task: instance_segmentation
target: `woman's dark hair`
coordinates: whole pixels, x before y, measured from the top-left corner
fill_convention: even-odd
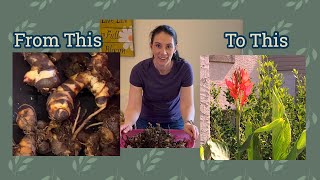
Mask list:
[[[160,34],[158,33],[164,32],[171,36],[174,40],[175,46],[176,46],[178,42],[177,38],[177,34],[175,30],[171,27],[167,25],[161,25],[157,27],[152,31],[151,30],[150,36],[151,42],[149,43],[153,44],[154,39],[155,35]],[[172,60],[176,60],[177,61],[182,60],[182,57],[181,59],[177,50],[173,55]]]

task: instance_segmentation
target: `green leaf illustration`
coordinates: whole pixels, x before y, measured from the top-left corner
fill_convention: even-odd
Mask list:
[[[229,1],[225,1],[222,5],[222,7],[227,7],[231,5],[233,3]]]
[[[98,160],[96,159],[98,158],[91,158],[86,162],[90,164]]]
[[[162,151],[156,152],[156,149],[152,149],[151,151],[143,156],[142,161],[139,160],[137,161],[136,166],[139,171],[142,175],[145,175],[145,172],[148,172],[153,170],[154,169],[155,169],[157,163],[160,162],[161,158],[157,157],[162,155],[165,153]],[[151,155],[153,156],[148,156],[148,154]],[[142,162],[142,165],[141,163]]]
[[[177,0],[177,3],[180,3],[181,0]]]
[[[32,28],[36,26],[36,23],[31,23],[26,27],[31,28]]]
[[[306,129],[308,130],[310,126],[310,122],[309,119],[306,123]]]
[[[156,158],[152,160],[151,159],[151,163],[157,163],[162,160],[160,159],[162,158]]]
[[[168,10],[172,9],[173,5],[174,7],[175,1],[174,0],[172,1],[168,4],[167,9]]]
[[[178,180],[180,178],[178,176],[174,176],[169,179],[170,180]]]
[[[79,159],[79,164],[81,164],[84,158],[84,156],[80,156]]]
[[[136,164],[137,169],[140,171],[141,171],[141,164],[139,159]]]
[[[13,34],[10,32],[8,35],[8,39],[12,44],[13,42]]]
[[[30,5],[30,7],[35,7],[39,5],[41,3],[37,1],[33,1]]]
[[[101,1],[97,1],[99,2],[94,3],[94,7],[99,7],[103,5],[103,2]]]
[[[9,106],[12,107],[13,103],[12,98],[12,96],[9,96],[8,101]]]
[[[20,156],[16,156],[15,159],[15,164],[17,164],[19,162],[20,158]]]
[[[216,171],[219,167],[219,165],[217,165],[213,166],[210,170],[211,172]]]
[[[11,159],[8,164],[9,169],[12,171],[13,171],[13,164]]]
[[[24,165],[20,166],[18,170],[19,172],[22,171],[26,170],[27,166],[28,165]]]
[[[301,8],[303,1],[302,0],[298,2],[295,7],[295,10],[297,10]]]
[[[281,35],[285,35],[289,33],[291,31],[287,30],[282,30],[282,31],[278,33]]]
[[[32,34],[33,32],[33,30],[27,28],[34,28],[36,25],[36,23],[29,23],[29,20],[26,20],[22,22],[21,25],[21,29],[20,26],[17,26],[14,30],[14,32],[23,32],[23,31],[27,33],[28,34]],[[8,39],[12,44],[13,42],[13,34],[11,31],[8,35]]]
[[[279,163],[283,164],[288,162],[288,160],[280,160]]]
[[[277,166],[274,170],[275,172],[280,171],[283,167],[283,165],[281,165]]]
[[[306,48],[303,48],[299,49],[296,53],[296,55],[302,55],[306,50]]]
[[[25,158],[27,159],[23,160],[23,164],[24,162],[26,164],[31,162],[32,160],[33,162],[33,158]]]
[[[242,180],[242,176],[237,176],[237,177],[232,180]]]
[[[278,29],[282,27],[284,23],[284,20],[283,20],[279,22],[277,26]]]
[[[107,1],[103,7],[103,10],[105,10],[109,8],[111,4],[111,1],[109,1],[111,0]]]
[[[85,26],[86,29],[88,29],[88,27],[92,24],[92,20],[91,20],[87,22]]]
[[[264,164],[265,169],[268,171],[269,171],[269,164],[267,160],[266,160]]]
[[[287,3],[286,6],[287,7],[291,7],[295,5],[297,3],[293,1],[291,1]]]
[[[201,161],[200,164],[201,170],[204,171],[205,171],[205,165],[204,161]]]
[[[98,23],[94,23],[94,25],[93,23],[91,27],[96,28],[97,28],[101,25]]]
[[[282,27],[289,28],[294,24],[292,23],[287,23]]]
[[[149,154],[150,157],[152,157],[155,153],[157,149],[155,148],[151,150]]]
[[[82,172],[89,171],[87,170],[91,169],[92,166],[90,165],[86,165],[82,170]]]
[[[275,31],[275,28],[277,27],[273,26],[273,28],[271,29],[271,33],[272,35]]]
[[[148,155],[146,153],[143,158],[143,164],[145,164],[148,158]]]
[[[317,122],[317,116],[314,112],[312,115],[312,117],[313,123],[316,124]]]
[[[164,154],[164,151],[159,151],[155,154],[158,156],[160,156]]]
[[[312,51],[312,56],[315,61],[317,59],[317,55],[318,55],[316,50],[314,48]]]
[[[51,177],[50,176],[46,176],[41,179],[42,180],[50,180]]]
[[[306,180],[308,178],[305,176],[301,176],[301,177],[296,180]]]
[[[75,160],[74,160],[72,164],[73,169],[76,171],[77,171],[77,164]]]
[[[152,171],[155,167],[155,165],[150,165],[146,170],[146,172]]]
[[[22,24],[21,28],[22,26],[22,29],[26,27],[28,23],[28,20],[25,20]]]
[[[47,2],[46,0],[42,2],[39,7],[39,10],[41,10],[46,6]]]
[[[114,180],[114,176],[109,176],[109,177],[104,180]]]
[[[232,10],[236,9],[239,3],[239,1],[236,1],[232,4],[231,9]]]
[[[306,66],[307,68],[310,62],[310,56],[308,55],[306,59]]]
[[[26,30],[25,32],[28,34],[31,34],[35,31],[31,30]]]
[[[163,1],[159,3],[158,6],[159,7],[163,7],[167,5],[169,3],[165,1]]]

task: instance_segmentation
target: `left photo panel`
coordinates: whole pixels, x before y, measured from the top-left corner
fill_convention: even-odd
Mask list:
[[[120,53],[71,53],[59,52],[53,53],[31,52],[12,53],[13,67],[13,72],[12,76],[13,82],[13,119],[12,123],[13,127],[13,137],[12,154],[15,156],[120,156],[120,136],[119,132],[121,115],[120,110]]]

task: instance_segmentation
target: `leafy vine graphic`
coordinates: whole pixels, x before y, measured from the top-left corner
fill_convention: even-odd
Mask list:
[[[170,180],[189,180],[187,177],[182,175],[182,168],[180,171],[180,175],[178,176],[174,176],[169,179]]]
[[[285,20],[280,20],[282,21],[279,21],[277,25],[272,27],[271,32],[272,35],[275,31],[278,31],[279,33],[279,35],[285,35],[289,33],[290,32],[288,28],[289,28],[294,24],[292,23],[286,23]]]
[[[158,3],[158,7],[165,7],[166,5],[166,9],[167,11],[173,8],[175,4],[181,3],[179,2],[182,0],[173,0],[169,1],[160,1],[162,2]]]
[[[298,50],[297,49],[296,55],[305,55],[307,57],[306,60],[306,66],[307,68],[309,64],[311,60],[310,61],[311,57],[314,61],[317,60],[318,55],[318,51],[317,53],[316,49],[310,47],[310,41],[309,43],[309,47],[307,48],[305,47]]]
[[[38,7],[39,12],[40,11],[45,8],[47,4],[50,4],[54,1],[52,0],[43,0],[42,2],[40,1],[34,1],[30,3],[30,7]]]
[[[305,175],[298,178],[297,180],[317,180],[316,177],[312,176],[309,168],[309,172],[307,176]]]
[[[26,20],[22,22],[21,25],[16,27],[14,31],[15,32],[24,32],[29,35],[33,33],[34,31],[31,29],[33,28],[38,24],[30,22],[28,21],[30,20]],[[12,44],[13,42],[13,34],[11,31],[8,35],[8,39]]]
[[[53,168],[52,174],[50,177],[49,175],[42,178],[41,180],[62,180],[57,176],[55,175],[54,170]]]
[[[99,28],[100,24],[98,23],[93,23],[93,20],[90,20],[86,22],[85,25],[80,27],[79,30],[81,33],[82,34],[88,31],[92,31],[93,34],[95,34],[99,31],[95,29],[98,28]]]
[[[92,165],[96,160],[97,162],[97,158],[89,158],[82,156],[80,157],[79,157],[78,161],[74,160],[73,161],[72,166],[75,172],[79,175],[81,175],[81,173],[85,172],[91,169]]]
[[[226,2],[222,3],[222,7],[230,7],[231,12],[232,11],[236,9],[239,5],[240,4],[242,4],[246,1],[244,0],[236,0],[232,1],[224,1]]]
[[[160,151],[156,152],[157,149],[155,148],[151,150],[149,154],[148,153],[143,156],[142,161],[138,160],[136,164],[136,166],[140,173],[144,176],[146,172],[147,172],[151,171],[155,169],[157,163],[161,161],[161,158],[158,156],[162,156],[164,153],[164,151]]]
[[[33,161],[33,158],[25,158],[18,156],[17,156],[13,158],[9,161],[8,166],[11,172],[15,175],[19,174],[18,173],[26,170],[29,164],[29,163]]]
[[[103,10],[105,10],[109,8],[112,3],[114,4],[118,1],[116,0],[108,0],[104,1],[98,1],[94,3],[94,7],[102,7]]]
[[[312,113],[311,119],[314,125],[317,123],[318,119],[317,120],[317,115],[314,113]],[[309,117],[306,123],[306,129],[308,130],[310,127],[310,119]]]
[[[200,167],[203,172],[208,176],[210,175],[210,173],[215,171],[219,169],[220,165],[220,163],[224,162],[223,161],[219,161],[215,160],[217,161],[209,160],[205,160],[207,161],[201,161],[200,163]]]
[[[254,180],[249,176],[247,175],[246,170],[246,168],[243,176],[241,175],[238,176],[233,179],[234,180]]]
[[[286,3],[286,7],[290,8],[293,7],[294,7],[294,9],[295,11],[300,9],[303,5],[308,3],[310,1],[308,0],[299,0],[297,1],[288,1],[290,2]]]
[[[125,179],[121,176],[119,176],[118,169],[117,170],[116,176],[110,176],[104,180],[123,180]]]
[[[273,174],[274,173],[279,171],[283,169],[285,163],[289,161],[287,160],[282,160],[278,161],[270,160],[266,160],[264,164],[264,166],[268,173],[272,176]]]
[[[9,106],[12,107],[13,103],[12,96],[9,96],[8,101]]]

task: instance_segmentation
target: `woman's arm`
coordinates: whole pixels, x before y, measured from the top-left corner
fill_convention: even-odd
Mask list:
[[[180,92],[180,109],[184,122],[186,122],[190,120],[194,121],[195,111],[194,106],[193,89],[193,85],[192,85],[188,87],[181,87]]]
[[[132,127],[135,123],[139,117],[141,111],[142,101],[142,88],[140,87],[135,86],[131,84],[130,83],[129,97],[128,104],[124,114],[125,122],[120,127],[120,132],[127,133],[127,132],[132,130]]]
[[[193,89],[193,85],[186,87],[181,87],[180,94],[180,109],[182,116],[183,121],[184,119],[184,130],[195,139],[197,139],[199,135],[199,132],[197,127],[193,124],[194,120],[195,112],[194,106]]]

